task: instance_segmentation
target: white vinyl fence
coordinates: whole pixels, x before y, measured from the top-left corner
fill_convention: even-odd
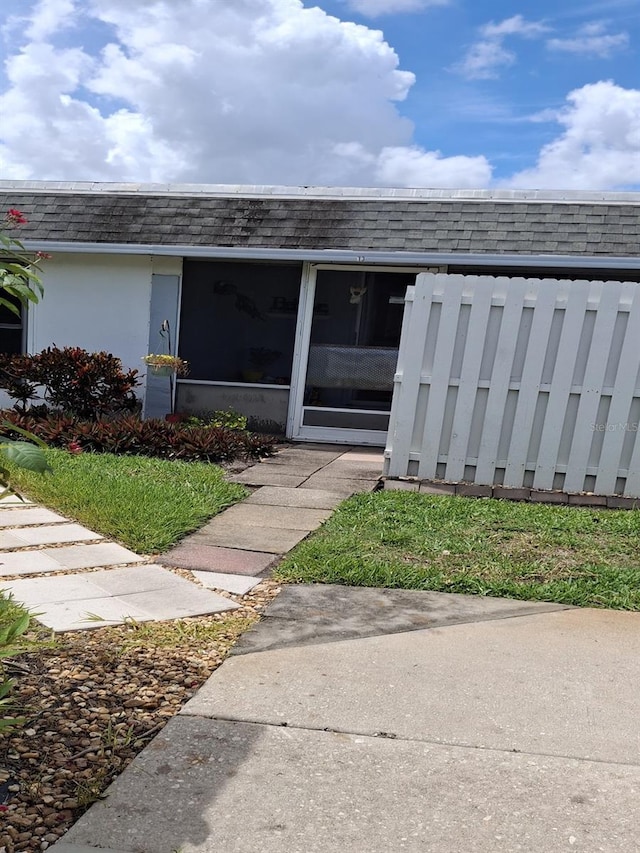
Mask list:
[[[613,495],[640,496],[640,289],[639,283],[571,281],[423,273],[418,276],[415,287],[408,288],[387,448],[386,474],[448,481]]]

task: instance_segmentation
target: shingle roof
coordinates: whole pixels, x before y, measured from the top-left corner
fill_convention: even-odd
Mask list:
[[[279,196],[266,192],[262,196],[231,194],[126,192],[122,190],[82,191],[37,188],[0,188],[0,210],[16,207],[30,220],[21,231],[21,239],[30,240],[147,245],[281,249],[326,249],[358,251],[598,256],[637,257],[640,253],[640,204],[635,194],[630,194],[628,203],[616,196],[615,202],[581,200],[557,202],[523,198],[497,199],[485,195],[477,198],[412,196],[346,197]]]

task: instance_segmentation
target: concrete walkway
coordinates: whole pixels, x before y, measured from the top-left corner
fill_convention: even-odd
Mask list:
[[[13,497],[0,500],[0,589],[9,590],[17,601],[38,613],[38,621],[58,632],[121,624],[128,619],[139,621],[175,619],[234,610],[238,605],[218,592],[244,595],[257,585],[275,562],[321,524],[345,496],[374,488],[382,468],[382,451],[358,451],[348,447],[302,445],[283,449],[276,456],[248,468],[233,480],[258,488],[245,502],[231,507],[153,562],[51,511]],[[191,571],[191,581],[168,569],[179,568]]]
[[[215,517],[196,533],[189,536],[159,559],[163,565],[207,571],[256,576],[266,571],[284,554],[290,550],[331,515],[332,510],[343,500],[354,493],[373,490],[382,472],[382,450],[366,450],[330,445],[301,445],[280,450],[275,456],[255,464],[230,480],[257,488],[249,498]]]
[[[489,853],[634,850],[637,846],[640,777],[640,614],[444,594],[322,586],[286,586],[255,628],[243,636],[235,652],[110,788],[106,799],[94,805],[53,849],[57,853],[85,853],[96,848],[131,853],[255,853],[388,853],[399,850],[415,853]]]

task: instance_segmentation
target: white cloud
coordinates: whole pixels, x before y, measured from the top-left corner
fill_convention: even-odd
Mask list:
[[[26,25],[27,44],[10,54],[5,68],[10,85],[0,97],[0,112],[13,118],[0,126],[0,170],[7,176],[41,179],[62,179],[355,185],[419,179],[466,185],[480,172],[476,158],[447,158],[436,152],[420,152],[422,167],[417,168],[412,124],[400,115],[395,104],[405,98],[414,81],[413,74],[399,69],[398,57],[379,31],[331,17],[319,8],[304,8],[301,0],[76,0],[41,0]],[[79,47],[61,48],[42,40],[55,29],[54,8],[62,15],[57,25],[69,24],[81,12],[112,32],[111,42],[96,56]],[[78,28],[69,34],[82,44],[82,33]]]
[[[422,11],[428,7],[449,5],[452,0],[346,0],[349,7],[363,15],[370,17],[378,17],[384,15],[401,13],[416,12]]]
[[[504,40],[510,36],[518,36],[529,39],[538,38],[548,31],[548,27],[540,22],[534,22],[525,20],[522,15],[516,15],[497,23],[490,22],[482,26],[479,31],[481,38],[470,46],[463,59],[453,69],[468,79],[494,79],[498,77],[500,70],[514,64],[516,60],[516,54],[504,47]]]
[[[607,33],[605,24],[601,22],[594,22],[579,28],[574,38],[555,38],[547,40],[547,47],[552,50],[578,54],[594,58],[608,58],[619,51],[625,49],[629,43],[629,37],[626,32],[612,33]]]
[[[41,42],[65,27],[72,25],[75,8],[74,0],[39,0],[28,20],[28,25],[25,33],[29,39]]]
[[[22,179],[167,181],[274,184],[387,185],[475,188],[490,185],[493,168],[485,156],[447,155],[415,144],[412,125],[396,108],[414,84],[413,74],[399,69],[398,57],[379,31],[337,19],[316,8],[305,8],[300,0],[76,0],[39,0],[19,31],[13,27],[6,72],[8,83],[0,98],[0,114],[12,118],[0,124],[0,172],[4,177]],[[563,110],[538,113],[535,120],[561,123],[558,138],[541,150],[537,164],[502,183],[509,186],[608,189],[640,185],[640,91],[601,82],[572,91]],[[490,73],[500,55],[502,64],[512,61],[503,41],[511,37],[539,38],[545,25],[515,17],[483,27],[480,40],[489,44],[486,55],[479,53],[477,73]],[[108,45],[99,53],[82,47],[84,17],[103,34],[112,33]],[[54,36],[64,27],[64,48]]]
[[[500,40],[491,40],[481,40],[471,45],[462,61],[455,66],[455,70],[468,79],[496,79],[499,75],[499,71],[516,63],[516,56],[514,52],[506,49]]]
[[[519,14],[497,23],[490,22],[480,28],[480,34],[486,38],[500,38],[510,35],[518,35],[527,38],[534,38],[543,34],[548,31],[548,27],[540,22],[534,22],[525,20],[523,16]]]
[[[344,160],[350,160],[354,168],[358,166],[367,170],[373,175],[375,185],[403,187],[458,188],[482,188],[489,185],[493,168],[484,156],[455,156],[443,157],[440,151],[428,151],[418,145],[408,146],[386,147],[376,154],[372,153],[359,143],[353,142],[336,147],[336,153]]]
[[[492,168],[485,156],[457,156],[443,157],[439,151],[427,151],[417,146],[409,148],[384,148],[378,159],[376,171],[379,181],[385,185],[442,188],[480,188],[488,186],[491,180]]]
[[[565,127],[564,132],[541,150],[536,166],[516,174],[503,185],[516,188],[602,189],[624,189],[640,185],[640,90],[623,88],[609,81],[601,81],[573,91],[567,97],[568,105],[556,115],[557,121]]]

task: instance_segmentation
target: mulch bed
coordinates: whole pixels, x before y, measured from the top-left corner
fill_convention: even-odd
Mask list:
[[[28,719],[24,727],[0,736],[0,853],[39,853],[54,844],[163,727],[223,661],[231,646],[280,590],[276,583],[267,579],[245,596],[227,595],[242,606],[231,613],[180,620],[163,636],[162,624],[151,629],[133,624],[57,635],[55,646],[22,655],[8,663],[16,683],[13,695],[18,706],[17,711]]]

